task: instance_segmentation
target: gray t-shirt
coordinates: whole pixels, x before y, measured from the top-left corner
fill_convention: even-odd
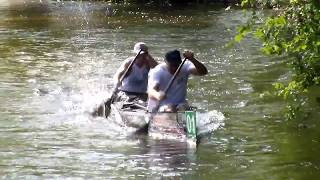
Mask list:
[[[148,76],[149,68],[145,66],[141,67],[142,68],[139,67],[135,64],[133,64],[132,68],[129,75],[123,79],[123,80],[120,87],[119,88],[120,90],[125,91],[139,93],[146,93],[148,81]],[[124,63],[127,63],[133,61],[134,58],[132,57],[125,60]]]

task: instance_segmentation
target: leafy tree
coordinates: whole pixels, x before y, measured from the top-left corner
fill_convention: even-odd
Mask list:
[[[250,32],[254,34],[254,36],[262,41],[262,51],[267,54],[274,55],[285,55],[289,57],[284,59],[286,59],[292,70],[293,75],[292,79],[288,84],[276,83],[277,94],[282,96],[289,102],[288,110],[291,112],[287,114],[289,118],[294,118],[296,112],[306,100],[303,95],[308,92],[308,89],[315,86],[320,86],[320,8],[319,10],[320,0],[291,0],[286,2],[271,0],[242,0],[241,7],[251,8],[252,18],[244,25],[238,28],[238,33],[235,37],[235,41],[239,42],[243,36]],[[258,24],[257,21],[258,17],[256,9],[258,7],[267,7],[273,7],[274,14],[265,18],[262,23]]]

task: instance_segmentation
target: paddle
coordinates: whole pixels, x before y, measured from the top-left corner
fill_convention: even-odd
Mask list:
[[[118,87],[119,89],[120,85],[124,78],[125,78],[132,67],[138,56],[141,54],[142,50],[140,48],[140,50],[133,60],[125,70],[125,71],[120,78],[118,83],[117,84],[114,88],[110,97],[101,105],[91,114],[94,115],[95,115],[108,117],[109,113],[110,115],[111,105],[116,97],[117,97]]]
[[[165,89],[164,94],[167,94],[168,90],[169,90],[173,83],[180,71],[183,65],[187,59],[188,58],[184,58],[184,59],[175,72],[173,76],[167,85]],[[155,113],[157,113],[159,109],[161,101],[162,100],[160,100],[157,105],[153,111]]]

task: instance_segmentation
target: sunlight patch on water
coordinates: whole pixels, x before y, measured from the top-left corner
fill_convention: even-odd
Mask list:
[[[248,102],[248,100],[241,101],[239,100],[234,100],[234,104],[233,107],[236,108],[241,108],[246,106]]]

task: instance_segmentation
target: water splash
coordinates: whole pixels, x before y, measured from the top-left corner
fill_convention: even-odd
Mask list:
[[[201,112],[197,113],[197,120],[198,136],[203,136],[211,133],[220,127],[224,126],[224,123],[225,117],[222,112],[220,112],[216,110],[212,110],[212,111],[205,112]]]

